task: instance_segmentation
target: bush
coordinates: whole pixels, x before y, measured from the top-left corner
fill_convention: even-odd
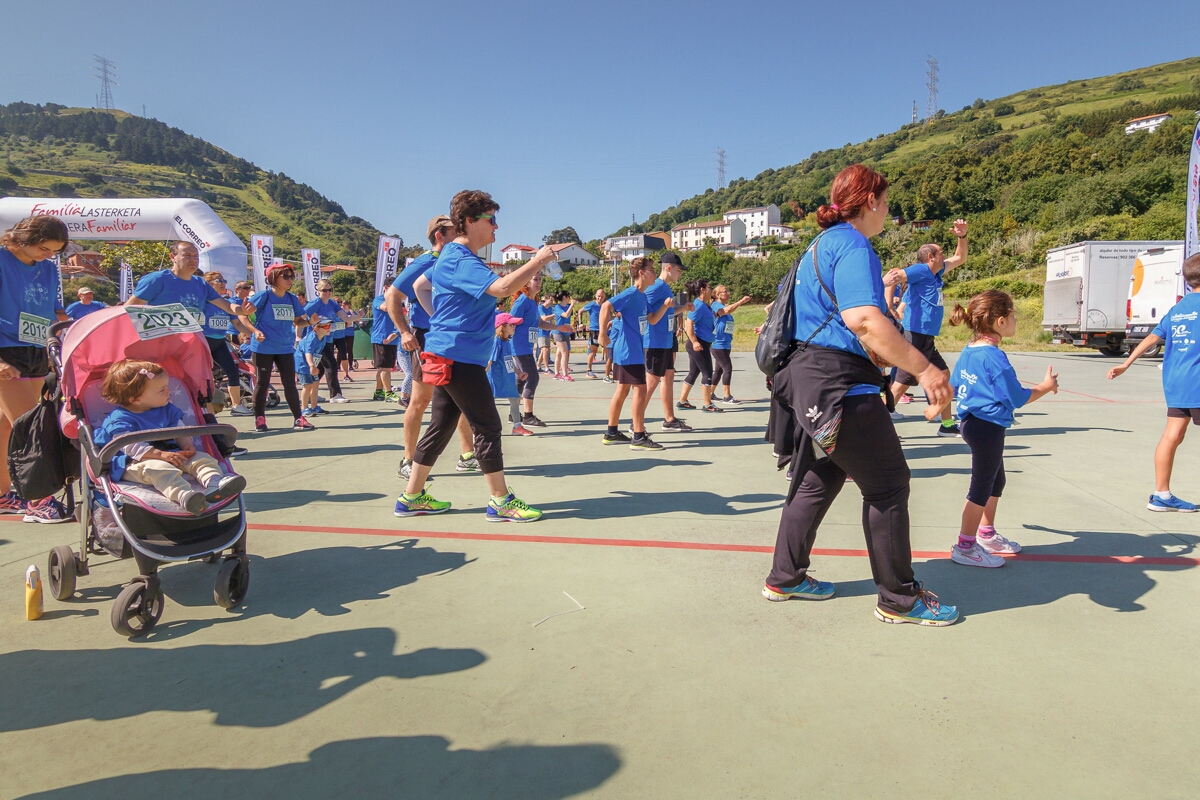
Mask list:
[[[1003,103],[996,106],[993,111],[994,116],[997,117],[1011,115],[1015,113],[1015,109],[1013,105],[1009,103]]]
[[[1124,76],[1113,83],[1113,91],[1120,92],[1132,91],[1145,88],[1146,84],[1143,80],[1128,76]]]
[[[50,191],[57,197],[75,197],[74,184],[63,181],[55,181],[50,184]]]
[[[9,192],[16,190],[18,186],[17,181],[11,177],[7,176],[0,176],[0,191]]]

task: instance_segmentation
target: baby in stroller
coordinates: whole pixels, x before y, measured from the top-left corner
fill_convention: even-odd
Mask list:
[[[225,472],[214,458],[195,447],[190,436],[172,440],[134,443],[123,448],[110,460],[112,480],[125,480],[152,486],[170,500],[196,516],[202,515],[210,504],[238,495],[246,488],[246,481],[242,476]],[[151,361],[125,359],[112,363],[102,383],[100,396],[118,407],[110,412],[96,431],[94,441],[99,449],[120,434],[164,428],[185,427],[183,413],[170,402],[169,377],[163,367]],[[192,475],[203,488],[203,492],[194,490],[183,477],[184,473]]]

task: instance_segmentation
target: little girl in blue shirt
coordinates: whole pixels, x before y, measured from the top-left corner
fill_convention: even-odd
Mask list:
[[[1003,338],[1013,336],[1016,331],[1016,315],[1012,297],[998,290],[988,290],[973,297],[966,308],[956,304],[949,319],[951,325],[967,324],[973,334],[973,340],[961,353],[951,372],[951,382],[956,394],[962,437],[971,449],[972,459],[971,481],[963,511],[958,541],[951,551],[951,560],[961,565],[994,568],[1004,566],[1003,554],[1016,554],[1021,546],[996,533],[994,525],[997,505],[1005,484],[1003,449],[1006,430],[1013,424],[1013,411],[1058,389],[1057,376],[1049,365],[1044,380],[1031,390],[1022,386],[1013,368],[999,345]],[[941,409],[930,405],[925,414],[930,420],[941,413]]]

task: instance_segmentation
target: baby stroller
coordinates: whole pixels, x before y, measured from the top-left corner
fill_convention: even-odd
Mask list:
[[[220,564],[214,587],[214,601],[223,608],[237,607],[247,594],[250,562],[246,549],[246,513],[241,495],[213,503],[201,516],[193,516],[147,485],[110,479],[110,461],[121,447],[139,442],[187,436],[228,470],[228,462],[222,450],[235,442],[238,431],[230,425],[219,425],[203,411],[213,392],[211,355],[202,333],[135,326],[130,310],[119,306],[94,313],[74,323],[58,323],[51,327],[47,345],[50,363],[60,379],[64,400],[59,422],[64,435],[79,442],[81,454],[81,547],[78,555],[68,546],[57,546],[50,552],[47,584],[53,597],[65,601],[74,595],[77,576],[89,574],[89,555],[107,552],[121,558],[134,557],[139,575],[118,594],[109,617],[115,632],[128,637],[143,635],[155,626],[163,613],[164,597],[157,572],[160,564],[201,559]],[[98,450],[92,434],[114,407],[101,397],[101,384],[110,365],[123,358],[141,358],[160,364],[168,374],[172,403],[183,412],[185,427],[121,435]],[[176,319],[199,331],[184,313]]]
[[[233,348],[233,354],[234,362],[238,368],[239,374],[238,378],[244,403],[249,406],[254,393],[255,383],[255,373],[253,365],[248,361],[242,359],[237,349]],[[224,406],[229,408],[232,404],[232,400],[228,390],[228,376],[223,376],[217,383],[218,397]],[[269,383],[265,404],[266,408],[274,408],[280,404],[280,395]]]

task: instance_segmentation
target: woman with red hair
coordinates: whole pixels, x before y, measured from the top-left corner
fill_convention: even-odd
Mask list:
[[[879,593],[875,616],[883,622],[942,626],[952,624],[958,617],[956,608],[942,604],[915,579],[911,561],[908,506],[910,473],[886,405],[880,397],[888,385],[878,363],[888,361],[914,375],[936,405],[951,398],[947,377],[906,341],[887,315],[881,264],[868,239],[881,233],[888,214],[886,177],[862,165],[853,165],[841,171],[832,182],[829,204],[818,208],[818,223],[822,230],[801,259],[792,291],[795,305],[793,340],[796,350],[774,378],[774,396],[782,413],[789,415],[795,428],[791,444],[792,481],[781,518],[772,570],[761,593],[769,600],[807,599],[822,600],[833,597],[835,586],[807,575],[817,528],[849,476],[863,494],[863,523],[872,574]]]
[[[266,282],[269,288],[248,298],[256,311],[257,326],[261,334],[252,338],[250,347],[255,370],[255,387],[253,399],[256,431],[267,432],[265,405],[268,387],[273,369],[278,372],[285,399],[294,419],[293,429],[305,431],[316,429],[303,415],[296,385],[294,354],[296,331],[308,326],[309,320],[298,297],[290,291],[296,276],[295,270],[290,264],[274,263],[266,270]]]

